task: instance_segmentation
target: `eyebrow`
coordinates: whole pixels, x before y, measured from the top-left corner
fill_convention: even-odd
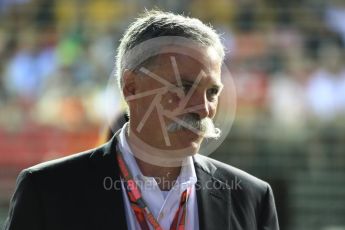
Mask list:
[[[192,85],[194,84],[194,81],[190,81],[190,80],[183,79],[183,76],[181,76],[181,81],[183,84],[187,84],[185,83]],[[221,83],[215,83],[211,86],[220,90],[225,86]]]

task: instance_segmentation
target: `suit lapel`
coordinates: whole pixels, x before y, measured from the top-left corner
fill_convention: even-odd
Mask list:
[[[197,178],[196,190],[198,204],[199,224],[200,230],[207,230],[230,229],[230,222],[231,208],[230,204],[231,198],[231,192],[229,187],[223,182],[217,178],[217,169],[211,163],[207,163],[207,158],[197,155],[194,158],[194,162]]]
[[[89,175],[90,180],[85,189],[87,195],[86,199],[90,205],[90,213],[89,217],[94,228],[92,229],[127,229],[126,219],[120,180],[119,175],[119,169],[116,162],[115,151],[117,142],[115,134],[112,140],[97,150],[90,156]]]

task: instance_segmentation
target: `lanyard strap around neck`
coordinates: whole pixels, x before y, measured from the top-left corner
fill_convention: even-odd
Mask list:
[[[142,230],[149,230],[148,221],[152,227],[156,230],[163,230],[156,219],[151,212],[148,207],[141,194],[140,189],[134,180],[124,160],[121,152],[117,149],[117,160],[119,165],[120,171],[121,176],[124,182],[124,186],[131,204],[132,209],[140,226]],[[172,223],[169,230],[185,230],[185,225],[187,204],[190,192],[190,188],[187,188],[181,195],[179,206],[176,212]]]

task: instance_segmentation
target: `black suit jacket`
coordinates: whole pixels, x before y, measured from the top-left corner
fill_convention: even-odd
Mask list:
[[[24,170],[18,175],[16,189],[11,201],[9,215],[5,223],[5,230],[100,230],[127,229],[121,187],[119,183],[119,171],[115,157],[116,136],[111,141],[98,148],[56,160],[40,164]],[[242,230],[274,230],[279,229],[274,200],[271,188],[268,184],[238,169],[207,157],[197,155],[193,157],[197,178],[197,185],[196,183],[200,230],[218,230],[223,229]]]

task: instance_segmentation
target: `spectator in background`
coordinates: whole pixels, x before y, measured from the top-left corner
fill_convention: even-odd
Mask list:
[[[319,50],[319,68],[315,70],[310,77],[306,90],[307,94],[307,99],[312,115],[316,118],[322,121],[327,122],[333,121],[345,108],[344,99],[344,72],[342,58],[343,60],[343,49],[335,43],[324,43]]]
[[[345,5],[344,1],[334,1],[334,0],[328,2],[325,12],[325,22],[328,27],[333,31],[337,33],[341,36],[343,42],[345,45],[345,23],[344,25],[345,17]]]
[[[7,90],[14,96],[19,98],[22,100],[35,101],[40,94],[43,80],[44,81],[53,74],[57,67],[56,58],[54,48],[50,47],[43,47],[43,49],[38,49],[37,42],[36,31],[28,29],[22,32],[14,55],[10,60],[5,75],[5,81]]]
[[[307,79],[309,72],[308,60],[300,60],[304,57],[296,55],[284,61],[286,68],[274,74],[271,77],[268,96],[268,100],[269,106],[274,123],[288,132],[291,131],[302,131],[305,127],[306,122],[308,118],[307,107],[307,101],[305,88]]]

